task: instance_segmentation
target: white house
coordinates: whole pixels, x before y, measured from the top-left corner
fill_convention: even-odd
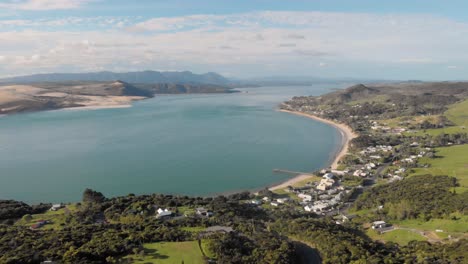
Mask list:
[[[280,204],[283,204],[289,201],[289,198],[279,198],[275,200],[277,201],[276,202]]]
[[[173,214],[173,212],[167,209],[165,209],[159,208],[157,211],[158,215],[157,213],[156,218],[167,218],[172,216]]]
[[[64,206],[61,204],[53,204],[51,208],[48,210],[52,211],[56,211],[62,208]]]
[[[335,185],[336,184],[335,180],[326,178],[325,178],[323,179],[322,179],[317,187],[318,190],[320,190],[324,191],[329,189]]]
[[[315,212],[320,212],[328,208],[329,208],[329,204],[328,203],[320,202],[322,201],[317,201],[317,203],[316,201],[312,207],[312,210]]]
[[[198,208],[196,208],[196,214],[203,217],[211,217],[213,214],[213,212],[202,207]]]
[[[376,229],[383,228],[387,226],[387,223],[384,221],[376,221],[372,223],[372,229]]]
[[[260,205],[263,203],[259,200],[251,200],[250,203],[254,205]]]
[[[312,201],[312,195],[308,194],[305,194],[301,193],[297,196],[302,199],[303,202],[308,202]]]

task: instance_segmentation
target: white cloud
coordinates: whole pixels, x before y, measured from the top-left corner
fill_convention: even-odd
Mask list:
[[[10,1],[7,3],[0,3],[0,8],[10,9],[27,10],[41,11],[48,10],[55,10],[74,9],[79,8],[85,4],[89,2],[89,0],[25,0],[21,1]]]
[[[81,71],[93,69],[119,70],[124,71],[146,69],[199,69],[216,70],[238,74],[257,71],[278,71],[304,73],[309,68],[323,67],[322,71],[327,71],[329,62],[335,67],[346,65],[355,65],[348,70],[376,68],[368,65],[386,65],[408,67],[420,67],[457,61],[468,62],[468,54],[464,51],[468,45],[468,24],[453,21],[445,18],[423,15],[388,15],[331,13],[321,12],[258,12],[232,15],[200,15],[149,19],[144,22],[132,24],[132,18],[101,18],[93,21],[83,18],[66,18],[58,20],[20,20],[0,21],[0,28],[6,22],[21,28],[0,31],[0,49],[9,59],[2,62],[5,67],[0,74],[57,71]],[[103,29],[96,27],[92,30],[83,31],[81,25],[112,25]],[[47,29],[55,30],[42,31],[41,24]]]
[[[459,67],[452,65],[451,66],[447,66],[448,69],[456,69]]]
[[[23,30],[32,29],[42,29],[55,30],[65,28],[72,30],[82,27],[86,27],[108,29],[113,29],[111,28],[119,29],[123,27],[128,26],[135,23],[128,17],[116,17],[112,18],[100,17],[88,17],[84,18],[78,17],[64,17],[66,18],[53,19],[55,18],[47,19],[40,19],[36,20],[28,19],[6,19],[0,20],[0,28],[19,29]]]

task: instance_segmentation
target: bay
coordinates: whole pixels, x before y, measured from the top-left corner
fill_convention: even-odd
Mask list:
[[[67,202],[80,200],[84,188],[91,188],[102,192],[107,196],[158,193],[196,195],[204,196],[246,190],[258,189],[288,179],[287,175],[273,174],[273,169],[278,168],[296,171],[313,171],[328,165],[340,144],[340,133],[331,126],[306,118],[276,111],[277,105],[293,96],[322,94],[341,85],[317,85],[301,87],[270,87],[237,89],[242,93],[218,94],[164,95],[134,103],[130,108],[90,110],[62,110],[13,115],[0,118],[0,199],[14,199],[29,202]]]

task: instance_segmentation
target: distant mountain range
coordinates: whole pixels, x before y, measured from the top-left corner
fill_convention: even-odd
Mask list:
[[[19,84],[24,83],[63,82],[77,81],[98,82],[108,82],[118,80],[133,84],[157,84],[198,85],[204,85],[221,86],[225,88],[253,87],[258,86],[283,86],[306,85],[330,83],[368,83],[391,82],[387,80],[381,80],[346,78],[327,78],[308,76],[284,76],[280,75],[245,79],[229,79],[217,73],[212,72],[201,74],[196,74],[189,71],[151,71],[147,71],[129,72],[119,73],[107,71],[84,73],[58,73],[38,74],[6,78],[0,79],[0,83],[12,83]]]
[[[129,83],[139,83],[144,84],[165,83],[190,84],[201,84],[224,85],[228,85],[231,81],[219,74],[211,72],[203,74],[195,74],[189,71],[175,72],[143,71],[137,72],[115,73],[116,72],[102,71],[104,72],[80,73],[60,73],[38,74],[0,79],[0,83],[23,83],[46,82],[88,81],[98,81],[100,82],[120,80]]]

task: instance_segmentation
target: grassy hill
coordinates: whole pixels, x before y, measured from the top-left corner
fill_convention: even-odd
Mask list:
[[[415,134],[421,135],[426,134],[432,135],[447,134],[451,134],[463,132],[468,132],[468,100],[467,100],[451,105],[448,109],[444,114],[448,119],[454,123],[454,126],[445,127],[445,128],[432,129],[428,129],[424,131],[421,131]]]
[[[142,264],[154,263],[163,264],[181,264],[179,263],[203,264],[205,263],[204,259],[197,241],[187,241],[185,242],[164,242],[144,244],[144,254],[132,255],[126,257],[125,259],[130,260],[131,258],[131,263]]]
[[[419,162],[423,164],[425,163],[429,164],[429,168],[415,168],[413,175],[422,175],[426,174],[437,175],[447,175],[455,177],[460,185],[456,190],[464,192],[468,191],[468,145],[460,145],[448,147],[435,148],[437,158],[433,159],[426,158],[422,158]]]

